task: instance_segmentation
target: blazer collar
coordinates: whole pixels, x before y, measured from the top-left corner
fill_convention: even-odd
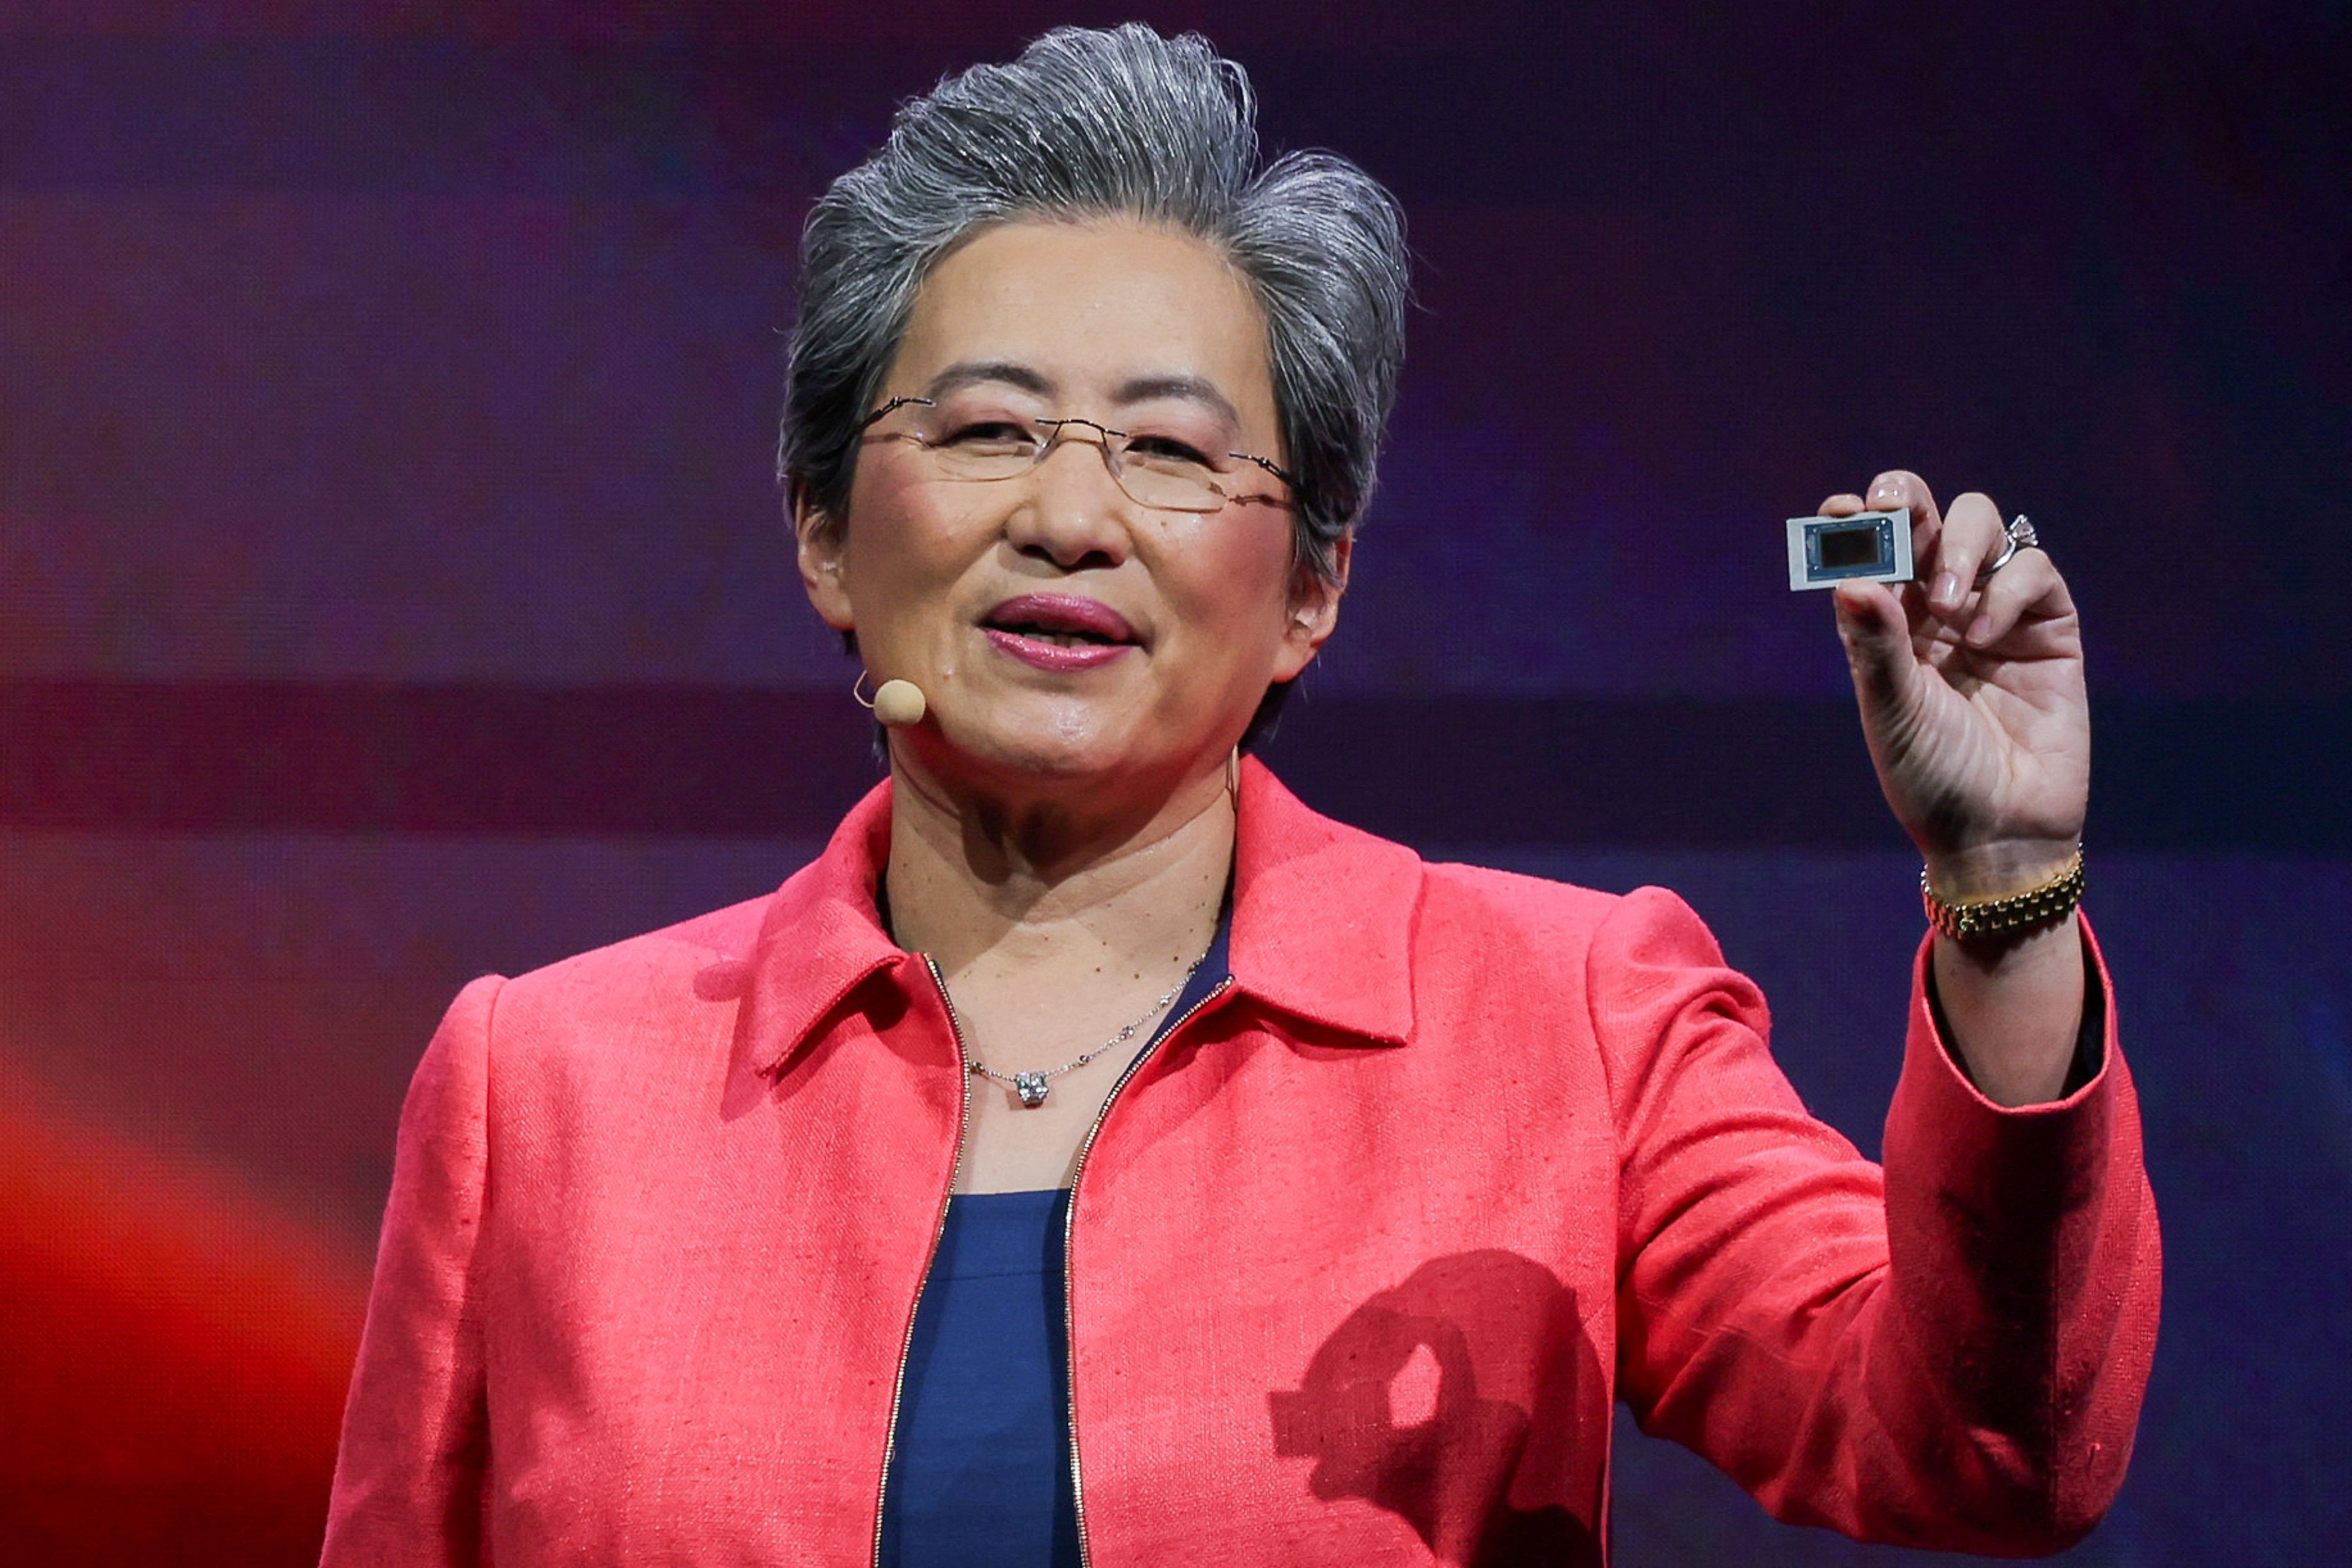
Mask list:
[[[1309,810],[1255,758],[1244,758],[1240,771],[1231,957],[1235,986],[1286,1012],[1369,1041],[1402,1045],[1413,1029],[1411,938],[1422,892],[1423,864],[1417,853]]]
[[[915,961],[894,943],[881,922],[876,896],[888,855],[891,789],[887,780],[872,789],[839,823],[821,855],[790,877],[771,900],[754,947],[740,1030],[749,1064],[757,1073],[773,1073],[859,986],[882,970]]]
[[[1412,1031],[1410,940],[1421,894],[1422,862],[1412,851],[1322,817],[1303,804],[1253,758],[1240,770],[1230,960],[1236,988],[1283,1011],[1367,1042],[1402,1044]],[[883,970],[898,968],[908,984],[921,960],[897,946],[881,923],[876,896],[888,855],[891,791],[887,780],[875,787],[840,822],[821,855],[785,882],[770,901],[752,956],[741,1029],[749,1065],[757,1072],[772,1073],[863,984]]]

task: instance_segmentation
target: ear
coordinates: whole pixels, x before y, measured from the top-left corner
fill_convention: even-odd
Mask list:
[[[1303,566],[1299,569],[1290,598],[1284,636],[1285,648],[1273,679],[1286,682],[1303,673],[1336,627],[1339,604],[1347,585],[1352,557],[1353,536],[1351,531],[1333,543],[1331,557],[1331,573],[1328,579]]]
[[[838,632],[855,632],[854,618],[844,578],[845,527],[812,503],[805,485],[796,481],[792,486],[788,508],[796,540],[796,562],[808,599],[826,625]]]

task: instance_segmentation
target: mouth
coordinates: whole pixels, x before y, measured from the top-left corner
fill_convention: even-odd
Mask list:
[[[1140,641],[1126,620],[1102,602],[1080,596],[1030,594],[1005,601],[991,611],[982,622],[986,629],[1055,647],[1116,647],[1138,644]]]
[[[1098,601],[1077,595],[1030,594],[1009,599],[994,607],[982,621],[982,631],[1001,652],[1032,666],[1055,674],[1067,674],[1094,669],[1119,659],[1143,643],[1125,618]]]

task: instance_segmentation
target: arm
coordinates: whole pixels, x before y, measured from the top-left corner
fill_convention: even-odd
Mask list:
[[[485,1203],[488,1042],[500,980],[488,977],[471,984],[457,997],[423,1058],[403,1107],[393,1181],[360,1351],[347,1403],[321,1568],[352,1568],[361,1564],[470,1564],[483,1561],[481,1496],[488,1459],[477,1262]]]
[[[1612,1021],[1625,1104],[1625,1395],[1649,1423],[1717,1458],[1779,1516],[1915,1544],[2006,1552],[2053,1550],[2089,1529],[2119,1485],[2152,1348],[2160,1260],[2129,1082],[2112,1039],[2114,1007],[2077,915],[1996,941],[1930,938],[1915,969],[1905,1071],[1888,1122],[1884,1179],[1799,1108],[1763,1050],[1763,1012],[1742,980],[1723,977],[1709,939],[1642,933],[1595,949],[1594,996],[1634,998]],[[1890,471],[1868,486],[1871,507],[1909,511],[1921,581],[1900,590],[1847,583],[1834,596],[1865,737],[1888,803],[1922,853],[1929,884],[1948,901],[2000,897],[2048,881],[2075,852],[2088,800],[2089,730],[2078,616],[2048,555],[2029,547],[1981,577],[2003,541],[2000,515],[1984,495],[1964,495],[1946,516],[1916,476]],[[2098,1031],[2084,1084],[2067,1092],[2085,1022]],[[1861,508],[1863,497],[1839,495],[1821,508],[1832,516]]]
[[[2103,970],[2089,975],[2104,1046],[2094,1078],[2061,1103],[2008,1110],[1985,1098],[1958,1071],[1926,995],[1929,948],[1916,967],[1904,1070],[1887,1124],[1884,1174],[1804,1111],[1768,1055],[1762,1004],[1749,982],[1727,969],[1698,920],[1671,896],[1649,891],[1631,897],[1596,940],[1589,963],[1596,1025],[1610,1062],[1621,1143],[1619,1389],[1644,1427],[1711,1458],[1778,1517],[1882,1542],[2007,1555],[2059,1549],[2091,1528],[2121,1484],[2152,1349],[2160,1263],[2129,1078],[2115,1045]]]

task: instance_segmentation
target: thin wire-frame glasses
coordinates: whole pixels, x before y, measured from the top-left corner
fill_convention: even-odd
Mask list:
[[[1229,486],[1232,477],[1214,467],[1206,456],[1166,437],[1135,434],[1082,418],[1014,418],[999,414],[960,430],[885,432],[870,439],[907,441],[924,453],[943,477],[985,482],[1015,478],[1034,469],[1075,425],[1097,431],[1104,464],[1121,490],[1139,504],[1155,508],[1208,514],[1233,503],[1261,503],[1288,507],[1293,503],[1277,496],[1240,494]],[[859,427],[864,432],[903,407],[938,408],[935,399],[905,396],[893,398],[867,415]],[[1224,457],[1255,465],[1296,490],[1296,479],[1272,461],[1251,454],[1230,452]]]

